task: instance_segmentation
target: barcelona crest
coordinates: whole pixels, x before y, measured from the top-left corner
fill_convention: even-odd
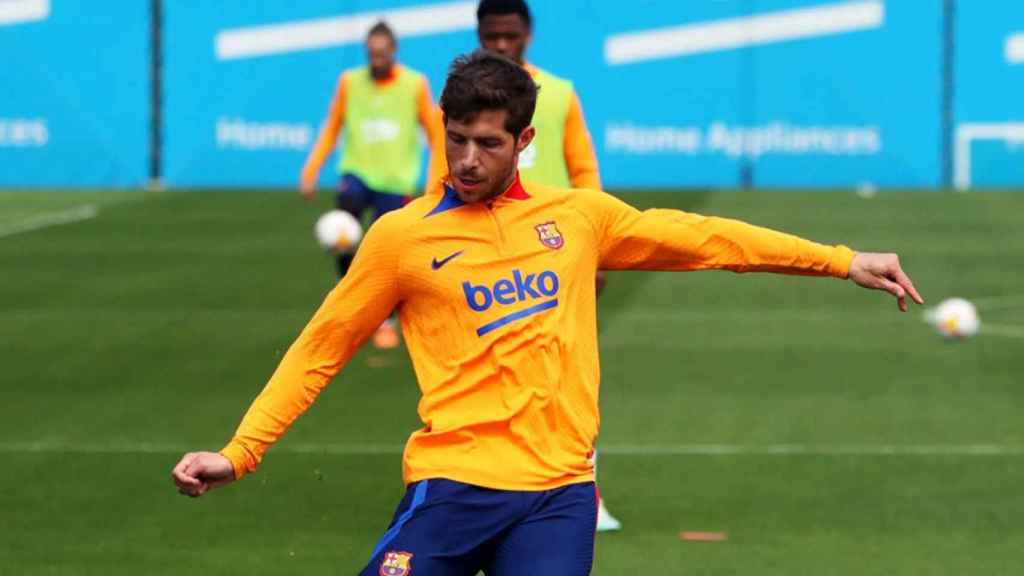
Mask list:
[[[553,221],[535,226],[540,241],[547,247],[553,249],[560,249],[564,244],[564,239],[557,227],[556,222]]]
[[[412,553],[404,552],[389,551],[385,553],[379,572],[380,576],[409,576],[411,573],[411,563]]]

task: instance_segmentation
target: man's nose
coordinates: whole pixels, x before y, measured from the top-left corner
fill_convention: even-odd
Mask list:
[[[477,168],[480,164],[480,151],[479,147],[470,142],[466,149],[466,153],[464,158],[463,163],[466,168]]]

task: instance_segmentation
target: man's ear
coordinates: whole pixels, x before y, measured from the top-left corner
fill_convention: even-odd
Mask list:
[[[516,153],[519,154],[529,146],[534,138],[536,133],[535,129],[532,125],[525,128],[521,133],[516,143]]]

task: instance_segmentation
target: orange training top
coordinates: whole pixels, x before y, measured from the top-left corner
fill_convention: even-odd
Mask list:
[[[505,193],[488,203],[464,204],[449,187],[443,195],[421,197],[378,220],[368,232],[348,273],[328,296],[281,361],[268,384],[252,404],[223,454],[232,461],[237,478],[255,469],[267,450],[312,402],[393,309],[397,309],[422,396],[417,410],[424,426],[411,434],[404,453],[404,482],[438,477],[495,489],[537,491],[594,479],[590,457],[599,430],[599,371],[594,277],[597,269],[762,271],[846,278],[854,253],[848,248],[827,246],[733,220],[662,209],[640,211],[603,192],[560,189],[516,181]]]

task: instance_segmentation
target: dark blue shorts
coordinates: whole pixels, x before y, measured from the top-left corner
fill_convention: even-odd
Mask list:
[[[341,179],[336,200],[336,205],[338,209],[346,211],[360,219],[365,209],[373,208],[372,220],[374,221],[387,212],[400,208],[410,201],[411,197],[400,194],[390,193],[375,190],[367,186],[363,180],[352,174],[344,174]]]
[[[584,576],[590,574],[593,559],[597,506],[596,488],[593,482],[575,484],[547,491],[535,492],[493,490],[444,479],[430,479],[411,484],[399,505],[389,528],[377,545],[361,576],[475,576],[481,569],[488,576]]]

